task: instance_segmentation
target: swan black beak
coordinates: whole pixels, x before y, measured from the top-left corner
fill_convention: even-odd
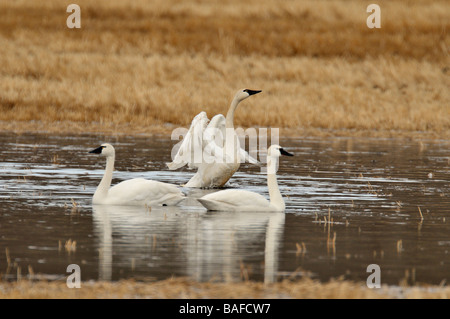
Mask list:
[[[93,150],[89,151],[89,153],[101,154],[102,153],[102,149],[106,147],[103,146],[101,146]]]
[[[282,148],[279,149],[279,150],[282,155],[287,156],[294,156],[294,155],[286,151]]]
[[[246,92],[250,95],[252,95],[262,92],[262,90],[251,90],[247,89]]]

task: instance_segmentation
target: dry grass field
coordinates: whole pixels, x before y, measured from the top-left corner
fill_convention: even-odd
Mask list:
[[[378,289],[369,289],[362,283],[338,280],[332,280],[326,283],[322,283],[306,278],[294,281],[290,280],[268,284],[257,282],[223,283],[206,282],[202,283],[194,282],[185,278],[173,278],[154,282],[139,282],[132,280],[124,280],[117,282],[93,282],[81,283],[81,289],[68,289],[65,282],[47,282],[43,281],[33,282],[25,280],[13,283],[0,283],[0,299],[128,299],[144,298],[149,299],[223,299],[450,299],[450,287],[395,287],[383,286]]]
[[[203,109],[210,115],[225,112],[236,90],[240,88],[262,89],[263,93],[244,101],[236,113],[235,124],[242,127],[280,127],[282,134],[347,134],[395,136],[402,135],[426,135],[444,138],[450,138],[450,40],[448,32],[450,11],[450,3],[446,0],[427,1],[377,0],[381,8],[381,29],[370,29],[366,26],[367,6],[374,1],[348,0],[316,1],[274,0],[224,1],[214,0],[94,1],[80,0],[75,2],[81,7],[81,29],[68,29],[66,25],[68,1],[52,0],[44,1],[18,0],[0,2],[0,131],[42,130],[69,133],[92,131],[111,131],[120,133],[167,132],[178,126],[188,127],[193,117]]]

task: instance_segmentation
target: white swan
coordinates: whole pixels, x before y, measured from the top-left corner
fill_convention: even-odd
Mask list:
[[[267,182],[269,191],[270,201],[261,195],[252,191],[230,189],[211,193],[200,198],[198,200],[203,206],[209,210],[224,211],[284,211],[285,207],[285,204],[279,189],[276,176],[276,171],[278,167],[278,160],[281,155],[289,156],[293,156],[278,145],[273,145],[268,149],[267,158]]]
[[[254,164],[259,162],[254,159],[244,150],[240,147],[238,138],[235,132],[233,123],[234,113],[239,103],[250,96],[262,92],[259,90],[242,89],[237,92],[231,104],[227,113],[226,118],[221,114],[214,116],[208,124],[208,119],[204,111],[195,116],[189,130],[182,141],[179,149],[174,157],[172,162],[167,164],[170,170],[175,170],[188,164],[190,168],[198,168],[197,173],[183,186],[187,187],[210,188],[222,187],[232,176],[238,169],[241,162],[247,161]]]
[[[166,183],[138,178],[124,181],[110,188],[114,169],[115,151],[112,145],[106,143],[89,152],[101,155],[106,157],[106,169],[104,175],[93,196],[93,204],[117,205],[148,206],[173,206],[185,199],[185,195],[175,185]]]

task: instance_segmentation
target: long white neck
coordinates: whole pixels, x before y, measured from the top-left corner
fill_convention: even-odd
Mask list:
[[[240,162],[239,155],[240,146],[238,137],[235,132],[234,127],[234,113],[240,101],[236,96],[232,101],[226,116],[226,137],[225,135],[226,147],[225,152],[227,155],[232,157],[232,159],[228,158],[227,161],[228,162],[232,161],[239,167]]]
[[[100,201],[105,198],[107,197],[108,192],[111,185],[114,168],[114,164],[115,158],[114,156],[108,156],[106,160],[106,167],[104,175],[99,185],[98,186],[93,198],[94,203]]]
[[[274,157],[268,156],[267,159],[267,180],[270,199],[270,204],[276,208],[276,209],[281,211],[285,209],[285,204],[279,189],[277,180],[276,173],[278,166],[278,157]]]
[[[232,101],[226,116],[226,128],[234,128],[234,113],[240,101],[236,96]]]

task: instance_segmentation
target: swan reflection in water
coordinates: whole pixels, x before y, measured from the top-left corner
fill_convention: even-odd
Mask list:
[[[178,207],[165,207],[148,209],[144,207],[93,205],[93,214],[94,228],[99,240],[99,280],[116,280],[125,277],[154,277],[161,279],[176,276],[188,276],[198,281],[208,281],[214,279],[225,281],[238,281],[242,279],[241,267],[249,263],[253,265],[263,267],[262,274],[265,282],[272,282],[276,280],[278,268],[278,254],[284,230],[285,214],[278,212],[206,212],[198,207],[188,211]]]

